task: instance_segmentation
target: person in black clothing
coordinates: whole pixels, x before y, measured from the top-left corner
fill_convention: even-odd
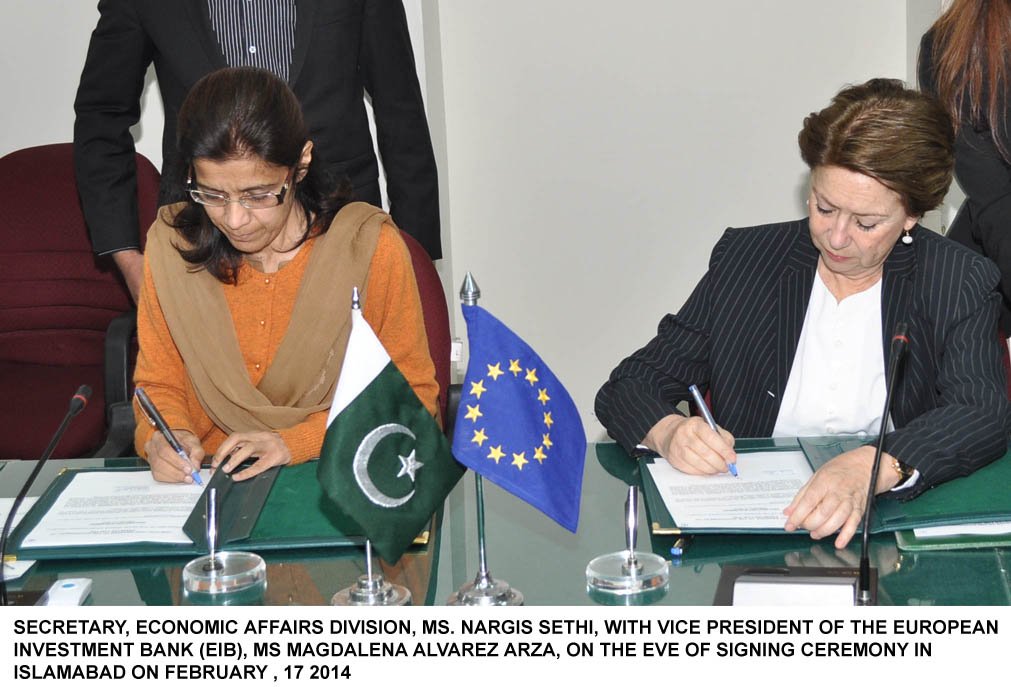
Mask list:
[[[967,197],[946,235],[992,259],[1000,267],[1002,301],[1000,328],[1005,337],[1011,335],[1011,109],[1007,99],[1011,89],[1008,79],[1011,74],[1011,1],[956,0],[921,39],[918,66],[918,78],[921,89],[937,98],[952,118],[956,129],[955,156],[955,177]]]
[[[154,64],[165,109],[161,205],[185,199],[185,189],[171,184],[180,177],[176,147],[176,116],[190,87],[208,73],[229,66],[254,66],[269,69],[287,83],[300,101],[314,146],[313,154],[331,176],[350,180],[357,199],[380,205],[378,166],[363,99],[364,91],[371,96],[392,214],[399,227],[416,238],[434,260],[441,257],[437,171],[403,5],[398,0],[176,0],[100,0],[100,18],[93,33],[75,101],[74,148],[79,193],[96,255],[112,255],[136,298],[143,270],[135,196],[134,142],[130,130],[140,117],[140,100],[148,67]]]

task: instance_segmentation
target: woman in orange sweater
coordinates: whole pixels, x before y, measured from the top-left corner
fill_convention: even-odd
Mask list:
[[[245,460],[256,456],[255,464],[234,474],[235,479],[249,478],[272,466],[309,460],[320,453],[329,408],[349,336],[352,287],[360,290],[363,314],[427,409],[435,415],[438,389],[424,331],[421,305],[408,252],[388,214],[365,203],[349,203],[346,183],[334,192],[320,176],[298,102],[285,84],[268,72],[251,68],[229,68],[208,75],[194,86],[179,112],[178,140],[189,201],[162,208],[146,240],[145,275],[138,303],[139,352],[134,383],[146,391],[190,456],[187,466],[137,410],[136,448],[149,461],[156,480],[189,482],[207,454],[214,454],[211,465],[229,472]]]

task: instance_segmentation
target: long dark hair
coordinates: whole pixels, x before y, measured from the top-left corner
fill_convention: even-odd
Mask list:
[[[996,149],[1006,161],[1011,161],[1009,149],[1009,134],[1004,125],[1006,104],[1008,100],[1008,79],[1011,38],[1011,2],[1007,0],[955,0],[949,8],[934,24],[933,65],[936,94],[954,121],[956,128],[967,125],[980,129],[988,128]]]
[[[269,71],[248,67],[220,69],[204,77],[193,86],[183,103],[178,115],[177,142],[181,162],[175,182],[182,188],[196,158],[220,162],[245,157],[256,157],[269,164],[290,168],[296,168],[309,135],[299,103],[289,87]],[[181,256],[196,267],[205,269],[223,283],[235,284],[243,256],[212,223],[203,206],[187,197],[187,204],[168,221],[192,247],[179,250]],[[305,228],[300,241],[326,231],[338,210],[350,200],[351,188],[347,180],[334,183],[322,169],[317,156],[313,157],[300,182],[296,171],[290,191],[305,213]]]

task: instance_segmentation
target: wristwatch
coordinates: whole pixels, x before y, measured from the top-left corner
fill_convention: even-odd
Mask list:
[[[893,457],[891,461],[891,467],[900,477],[899,481],[893,488],[901,486],[907,482],[913,475],[916,470]]]

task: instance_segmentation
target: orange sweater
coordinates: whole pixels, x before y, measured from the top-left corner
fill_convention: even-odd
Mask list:
[[[427,409],[435,416],[438,390],[425,332],[421,305],[409,253],[395,228],[383,225],[369,271],[362,314]],[[138,336],[140,347],[134,379],[137,386],[143,386],[171,429],[186,429],[198,436],[207,454],[212,455],[228,435],[213,423],[200,404],[160,308],[150,269],[147,265],[138,303]],[[286,331],[314,241],[309,240],[291,261],[274,274],[261,273],[243,262],[235,286],[222,284],[249,377],[256,386],[270,365]],[[294,464],[318,456],[326,428],[327,410],[312,414],[306,421],[279,432],[291,452]],[[145,456],[144,446],[154,431],[135,405],[137,424],[134,441],[139,455]],[[320,307],[350,307],[348,303],[327,303]]]

